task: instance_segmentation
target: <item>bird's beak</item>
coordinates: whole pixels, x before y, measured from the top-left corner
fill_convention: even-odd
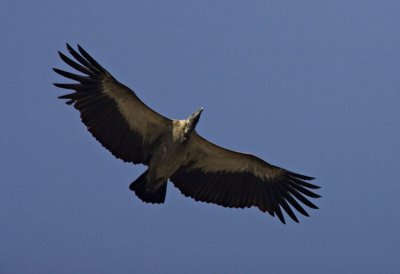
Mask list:
[[[194,113],[193,112],[193,117],[196,122],[198,121],[203,110],[202,106],[199,110]]]
[[[194,128],[199,120],[202,112],[203,110],[202,106],[199,110],[190,115],[189,119],[188,119],[190,122],[192,127]]]

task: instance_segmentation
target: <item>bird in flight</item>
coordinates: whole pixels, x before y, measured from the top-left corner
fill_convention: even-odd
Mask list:
[[[80,112],[81,119],[91,134],[108,150],[117,158],[129,163],[145,165],[149,168],[128,187],[144,202],[161,204],[165,201],[168,179],[184,195],[200,201],[231,208],[243,208],[256,207],[263,212],[267,212],[272,216],[277,216],[281,222],[285,223],[284,212],[298,223],[294,210],[305,216],[309,216],[302,205],[315,209],[319,208],[308,199],[321,197],[312,191],[320,187],[308,182],[314,178],[289,171],[269,163],[253,155],[232,151],[214,144],[200,136],[195,129],[204,108],[199,109],[184,120],[166,118],[150,108],[138,98],[135,92],[118,81],[78,44],[77,51],[67,44],[67,49],[74,60],[58,51],[60,58],[67,64],[81,74],[77,74],[54,68],[54,71],[62,76],[75,81],[75,83],[54,83],[56,87],[74,91],[58,98],[67,99],[66,104],[71,105]]]

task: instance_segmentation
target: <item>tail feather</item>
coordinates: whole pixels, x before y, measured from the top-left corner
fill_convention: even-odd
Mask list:
[[[155,190],[152,190],[147,187],[147,181],[146,179],[147,171],[146,171],[132,183],[129,185],[130,190],[134,191],[137,197],[141,199],[143,202],[150,203],[155,203],[159,204],[164,203],[166,195],[167,183],[166,181],[162,186]]]

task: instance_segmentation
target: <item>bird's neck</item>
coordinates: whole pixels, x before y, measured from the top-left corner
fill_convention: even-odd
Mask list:
[[[191,125],[188,120],[174,120],[173,123],[173,128],[172,132],[173,134],[173,138],[174,142],[176,142],[185,143],[189,138],[193,130],[193,128],[189,125]]]

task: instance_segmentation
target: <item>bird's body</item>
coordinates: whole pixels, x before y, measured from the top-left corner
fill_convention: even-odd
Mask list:
[[[189,155],[188,151],[186,148],[191,139],[187,140],[186,139],[184,131],[188,122],[185,120],[172,120],[171,127],[162,138],[163,142],[154,149],[151,160],[149,162],[148,168],[147,181],[155,185],[149,185],[148,189],[157,189],[170,178],[181,165],[183,163],[188,159]]]
[[[201,137],[195,130],[203,109],[198,110],[183,120],[171,120],[157,113],[142,102],[132,90],[120,83],[85,51],[78,45],[79,53],[67,45],[69,51],[76,61],[59,52],[61,59],[76,70],[84,74],[84,76],[57,69],[54,69],[58,74],[78,82],[73,84],[54,84],[58,87],[76,91],[58,98],[69,100],[65,103],[72,105],[80,112],[82,121],[95,138],[116,157],[128,162],[147,165],[148,169],[129,186],[143,202],[156,203],[163,203],[165,199],[168,179],[185,195],[199,201],[212,203],[227,207],[241,208],[254,206],[274,217],[275,213],[284,224],[285,222],[281,208],[295,221],[299,222],[291,207],[304,215],[309,216],[300,203],[312,208],[318,208],[305,197],[319,198],[320,196],[309,190],[320,188],[305,181],[314,179],[270,164],[255,156],[225,149],[214,144]]]

